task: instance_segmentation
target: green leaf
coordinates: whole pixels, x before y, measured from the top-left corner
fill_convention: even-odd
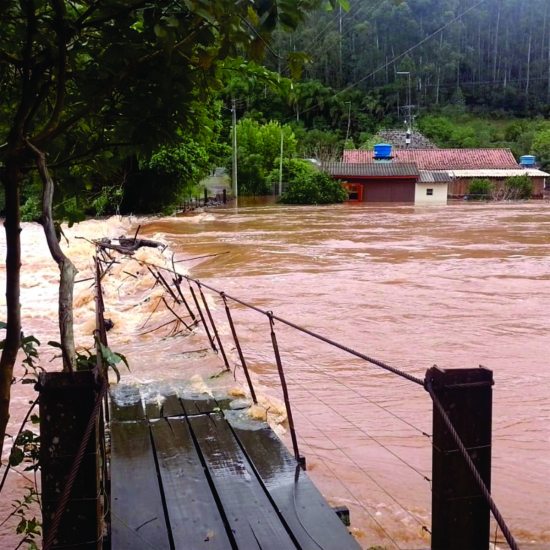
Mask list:
[[[47,344],[47,345],[61,349],[62,349],[62,347],[60,343],[55,341],[49,341]]]
[[[12,468],[18,465],[23,461],[24,457],[24,453],[22,449],[18,447],[14,446],[11,450],[9,458],[9,464]]]
[[[121,377],[118,369],[115,364],[110,364],[110,366],[113,370],[115,372],[117,383],[120,382]]]
[[[129,27],[139,33],[142,33],[144,28],[144,24],[142,20],[138,20]]]
[[[0,329],[6,329],[7,327],[7,323],[6,323],[2,321],[0,321]]]

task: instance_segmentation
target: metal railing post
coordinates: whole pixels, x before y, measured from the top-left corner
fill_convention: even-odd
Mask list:
[[[434,367],[426,372],[426,386],[434,402],[433,415],[432,490],[432,529],[431,550],[488,550],[490,537],[490,505],[462,454],[464,447],[486,487],[490,492],[491,472],[492,399],[493,372],[485,368],[469,369],[441,369]],[[463,444],[462,450],[456,439],[456,434]]]
[[[300,455],[298,445],[293,419],[289,395],[281,359],[277,340],[274,328],[274,317],[272,311],[267,313],[269,319],[271,338],[282,388],[290,433],[292,442],[294,455],[297,462],[305,469],[305,459]]]
[[[227,301],[225,294],[223,292],[220,294],[224,302],[226,313],[235,344],[237,349],[241,364],[243,368],[252,399],[254,404],[257,404],[257,399],[248,368],[236,331],[230,310],[228,306]]]

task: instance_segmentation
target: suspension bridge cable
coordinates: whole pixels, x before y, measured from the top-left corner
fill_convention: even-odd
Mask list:
[[[298,413],[303,417],[318,431],[346,458],[366,476],[374,485],[408,515],[418,523],[423,528],[425,527],[422,521],[411,512],[395,497],[382,485],[377,481],[375,477],[371,474],[352,457],[341,448],[337,444],[322,428],[318,426],[306,415],[299,409],[297,409]],[[303,436],[302,439],[306,439]]]
[[[332,479],[335,479],[357,504],[361,508],[363,509],[370,518],[384,534],[393,544],[396,548],[400,548],[398,544],[388,532],[380,523],[368,508],[353,492],[343,480],[339,477],[337,472],[330,466],[328,461],[318,453],[313,450],[312,444],[308,442],[307,438],[302,438],[308,450],[308,455],[317,458],[322,465],[326,467],[332,476]],[[312,425],[317,429],[319,429],[313,423]],[[303,417],[303,413],[300,413]]]
[[[374,405],[413,429],[425,437],[431,438],[431,435],[426,432],[382,405],[364,395],[354,388],[343,382],[341,379],[322,369],[310,364],[310,368],[319,373],[329,378],[335,382],[341,385],[368,403]]]
[[[328,461],[317,452],[313,448],[312,444],[308,442],[308,438],[302,436],[302,439],[309,450],[309,454],[314,456],[328,469],[332,476],[367,514],[393,544],[396,548],[400,548],[396,541],[391,536],[362,501],[354,493],[343,480],[339,477],[337,472],[330,466]],[[331,443],[335,448],[338,451],[356,467],[361,471],[385,494],[397,503],[398,506],[410,514],[399,502],[351,457],[328,436],[324,431],[313,422],[305,414],[298,410],[298,413],[303,417]],[[416,521],[420,523],[418,519],[413,517]]]
[[[289,378],[291,381],[325,406],[334,412],[338,416],[349,423],[352,427],[373,441],[399,461],[413,471],[423,479],[429,483],[431,480],[422,472],[414,466],[407,462],[407,461],[377,439],[361,427],[342,414],[331,405],[302,385],[299,384],[295,379]]]
[[[264,315],[269,318],[271,317],[279,322],[321,341],[333,346],[383,369],[424,387],[424,380],[408,373],[401,369],[393,367],[386,363],[364,354],[353,349],[296,324],[278,316],[269,311],[260,308],[228,294],[192,277],[180,273],[172,269],[139,259],[129,257],[140,264],[157,268],[179,276],[187,280],[189,284],[193,282],[208,289],[222,297],[222,293],[227,298],[248,308],[256,311]]]

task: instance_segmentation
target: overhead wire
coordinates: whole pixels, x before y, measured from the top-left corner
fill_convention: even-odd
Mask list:
[[[362,78],[340,90],[333,95],[334,98],[349,91],[359,85],[359,84],[372,77],[381,71],[392,65],[440,33],[448,27],[463,17],[486,1],[487,0],[480,0],[461,12],[446,23],[410,47],[375,69]],[[318,103],[301,111],[300,114],[302,115],[320,106]]]

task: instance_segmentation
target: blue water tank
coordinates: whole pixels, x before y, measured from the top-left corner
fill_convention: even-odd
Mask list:
[[[536,157],[533,155],[524,155],[520,157],[520,165],[528,167],[534,166],[536,163]]]
[[[374,145],[374,159],[386,159],[391,158],[392,154],[392,145],[388,144],[381,143]]]

